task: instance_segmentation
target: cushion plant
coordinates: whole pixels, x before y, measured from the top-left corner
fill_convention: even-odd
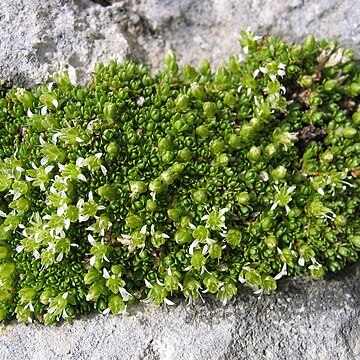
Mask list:
[[[171,304],[181,296],[193,302],[207,292],[225,302],[231,299],[244,284],[260,294],[275,290],[280,277],[307,274],[318,278],[329,272],[335,272],[356,261],[360,247],[359,193],[360,179],[360,72],[352,50],[339,48],[335,41],[317,41],[309,35],[302,44],[289,45],[275,37],[259,37],[250,32],[241,32],[239,39],[245,58],[233,56],[215,72],[206,60],[197,68],[187,65],[180,71],[173,53],[166,56],[163,70],[153,76],[147,67],[132,62],[99,64],[95,67],[92,79],[86,86],[73,85],[67,73],[56,73],[52,83],[42,84],[31,90],[0,87],[0,321],[15,317],[21,322],[31,322],[35,319],[50,324],[62,318],[69,320],[94,308],[101,312],[117,314],[136,301]]]

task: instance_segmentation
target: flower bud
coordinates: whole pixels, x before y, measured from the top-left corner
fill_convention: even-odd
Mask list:
[[[206,192],[204,189],[198,189],[192,192],[192,196],[195,202],[199,204],[203,204],[205,203],[207,199]]]
[[[276,146],[272,143],[271,143],[267,145],[264,150],[264,154],[269,158],[273,158],[277,153],[277,151]]]
[[[241,243],[242,233],[238,230],[234,229],[230,229],[227,234],[226,237],[226,242],[233,248],[239,247]]]
[[[182,229],[177,230],[174,237],[176,242],[181,245],[187,243],[191,243],[193,240],[190,230],[184,228],[180,228]]]
[[[206,288],[209,292],[214,294],[215,293],[218,291],[221,284],[217,277],[211,274],[206,274],[206,275],[203,280],[203,283]]]
[[[246,192],[242,192],[238,194],[237,193],[236,199],[238,203],[242,205],[246,205],[250,203],[250,197],[248,193]]]
[[[237,288],[235,282],[229,278],[230,279],[227,279],[223,285],[219,290],[217,294],[217,298],[224,302],[225,302],[232,299],[235,294],[236,296],[237,290]]]
[[[185,111],[188,107],[189,103],[189,97],[187,95],[183,94],[179,94],[175,101],[175,103],[177,110],[181,111]]]
[[[226,92],[224,98],[224,103],[231,108],[234,108],[236,105],[236,100],[235,96],[228,92]]]
[[[210,75],[211,71],[211,67],[209,62],[207,60],[203,60],[200,64],[199,66],[199,70],[202,75]]]
[[[285,179],[287,173],[287,169],[283,166],[281,165],[271,171],[271,174],[274,180],[279,181]]]
[[[210,232],[205,226],[201,225],[199,225],[194,229],[192,234],[194,238],[200,242],[201,243],[205,243],[206,241],[210,236]]]
[[[116,105],[112,103],[107,102],[104,106],[103,113],[106,120],[114,120],[114,119],[116,115]]]
[[[161,173],[159,177],[162,182],[167,185],[171,185],[175,180],[176,178],[174,174],[168,169]]]
[[[9,207],[12,209],[22,213],[28,210],[30,206],[30,203],[28,199],[24,197],[22,197],[9,203]]]
[[[203,108],[204,114],[205,115],[210,118],[214,116],[215,116],[216,112],[216,104],[212,102],[206,102],[203,104]]]
[[[109,143],[106,147],[106,151],[110,157],[112,157],[118,154],[119,148],[119,146],[114,142]]]
[[[24,89],[18,88],[15,95],[18,100],[27,108],[29,108],[33,107],[33,96],[31,92],[27,91]]]
[[[360,93],[360,82],[355,82],[351,83],[349,88],[349,92],[351,96],[358,96]]]
[[[310,88],[313,84],[313,79],[312,77],[308,75],[306,75],[302,76],[299,80],[299,83],[301,87],[306,88]]]
[[[206,259],[204,255],[201,251],[195,251],[191,257],[191,259],[190,261],[194,268],[194,269],[199,270],[200,270],[204,267],[206,263]]]
[[[354,112],[352,116],[352,120],[355,125],[360,125],[360,111],[356,111],[358,112]]]
[[[271,235],[267,237],[266,237],[264,241],[265,241],[266,246],[270,249],[275,249],[277,247],[278,243],[278,242],[275,236]]]
[[[205,97],[205,93],[203,87],[196,84],[192,84],[191,87],[191,92],[194,97],[199,100],[203,100]]]
[[[133,181],[131,182],[130,183],[130,188],[131,192],[135,194],[139,194],[143,193],[147,191],[147,187],[145,183],[142,181]]]
[[[5,308],[2,306],[0,306],[0,321],[3,321],[6,317],[7,314]]]
[[[181,228],[185,228],[189,227],[189,223],[191,222],[191,218],[188,216],[183,216],[180,221],[180,224]]]
[[[179,161],[186,162],[190,161],[192,157],[191,151],[187,148],[185,148],[180,150],[179,150],[177,154]]]
[[[330,152],[332,151],[328,150],[326,151],[320,155],[321,160],[324,162],[329,163],[333,161],[334,157],[334,155]]]
[[[181,163],[176,163],[178,162],[174,163],[171,167],[171,171],[175,174],[178,175],[182,173],[185,168],[186,165]]]
[[[357,248],[360,248],[360,235],[350,235],[349,238],[350,242]]]
[[[251,125],[246,123],[244,124],[243,124],[239,132],[239,136],[242,141],[247,142],[248,142],[251,137],[253,133],[253,129]]]
[[[166,54],[165,59],[165,70],[173,74],[175,74],[178,72],[178,68],[176,56],[173,52],[170,52]]]
[[[328,80],[323,84],[323,87],[326,92],[330,92],[334,90],[337,86],[338,84],[336,80],[332,79]]]
[[[277,286],[276,281],[272,276],[266,275],[268,276],[262,276],[262,284],[261,286],[265,293],[268,294],[272,291],[276,290]]]
[[[221,139],[215,139],[210,142],[210,149],[214,154],[218,154],[222,152],[224,149],[225,145],[223,140]]]
[[[125,310],[126,306],[122,298],[119,294],[114,294],[109,297],[109,299],[108,306],[111,312],[115,315],[119,314],[120,312]]]
[[[166,240],[162,232],[158,230],[151,236],[151,242],[154,247],[158,248],[165,243]]]
[[[168,217],[172,220],[175,221],[179,219],[183,211],[179,208],[171,208],[167,210]]]
[[[357,134],[357,130],[354,128],[347,127],[343,129],[343,136],[346,138],[352,138]]]
[[[29,303],[37,294],[36,290],[30,287],[24,287],[19,290],[18,294],[20,298],[20,303],[25,304]]]
[[[293,59],[297,59],[300,58],[301,52],[302,50],[300,45],[299,44],[295,44],[291,47],[290,54]]]
[[[94,268],[90,268],[87,273],[84,277],[84,283],[87,285],[89,285],[101,279],[102,276],[100,272]]]
[[[116,184],[114,184],[108,183],[98,188],[96,191],[100,197],[105,199],[109,201],[114,201],[119,193],[119,190]]]
[[[219,167],[226,167],[228,164],[230,160],[229,156],[226,154],[219,154],[214,160],[214,164]]]
[[[0,247],[0,261],[4,261],[5,260],[11,256],[11,248],[9,246],[5,245],[1,246]]]
[[[220,259],[222,255],[222,248],[221,244],[217,243],[214,243],[210,245],[209,248],[208,253],[209,251],[209,256],[213,259]]]
[[[164,279],[165,289],[170,292],[175,291],[179,288],[180,278],[180,274],[176,271],[171,270],[171,275],[170,275],[167,273],[164,277]]]
[[[241,146],[241,142],[240,137],[236,134],[231,134],[229,137],[228,141],[228,145],[231,150],[235,150],[240,148]]]
[[[259,147],[253,146],[252,146],[248,152],[247,155],[248,159],[253,162],[257,162],[261,157],[261,151]]]
[[[202,138],[202,139],[206,139],[207,138],[211,135],[211,131],[209,129],[207,125],[201,125],[196,128],[196,134]]]
[[[150,182],[149,186],[149,190],[152,192],[156,193],[160,193],[164,190],[164,186],[160,179],[158,178],[157,178]]]
[[[305,39],[302,47],[304,52],[310,54],[314,52],[316,48],[316,41],[313,35],[307,35]]]
[[[146,210],[152,212],[152,211],[156,211],[157,207],[157,205],[156,201],[152,200],[153,199],[148,199],[146,202]]]

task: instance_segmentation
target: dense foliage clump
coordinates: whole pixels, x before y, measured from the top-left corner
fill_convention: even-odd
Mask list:
[[[315,277],[340,270],[348,263],[356,261],[360,247],[359,193],[360,177],[360,71],[353,59],[353,51],[339,48],[334,42],[324,40],[317,42],[309,35],[302,45],[289,45],[273,37],[260,38],[249,32],[242,32],[239,40],[246,58],[230,57],[227,63],[214,73],[206,60],[196,69],[189,65],[179,71],[174,54],[166,56],[164,70],[153,76],[146,67],[131,62],[100,64],[95,67],[92,81],[85,86],[74,86],[66,73],[54,74],[54,83],[40,85],[31,91],[19,88],[0,88],[0,320],[16,317],[21,323],[37,319],[49,324],[61,318],[71,319],[94,308],[101,312],[118,314],[129,304],[139,300],[169,304],[181,295],[190,300],[201,298],[201,293],[212,293],[225,303],[237,293],[239,283],[244,283],[258,293],[269,293],[281,277],[309,273]]]

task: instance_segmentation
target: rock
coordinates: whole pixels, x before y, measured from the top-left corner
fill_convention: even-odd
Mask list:
[[[125,27],[129,27],[132,40],[132,48],[136,47],[138,56],[143,55],[140,59],[151,65],[154,69],[158,69],[163,63],[164,53],[171,50],[177,54],[181,65],[189,63],[197,66],[200,61],[206,58],[216,65],[220,64],[231,54],[237,54],[239,50],[236,39],[239,30],[250,28],[259,35],[265,35],[269,34],[281,36],[289,42],[302,41],[306,34],[312,33],[318,38],[326,37],[338,39],[343,46],[360,47],[360,3],[356,0],[339,1],[335,0],[283,0],[279,1],[257,0],[204,0],[200,1],[188,0],[179,1],[175,0],[96,0],[92,2],[114,3],[113,6],[103,7],[103,11],[112,14],[112,18],[119,23],[126,37],[126,31]],[[127,23],[122,20],[124,15],[128,17]]]
[[[224,306],[217,302],[206,298],[206,304],[187,305],[183,303],[173,308],[158,308],[148,304],[142,304],[129,308],[129,315],[111,316],[93,315],[74,321],[73,325],[64,323],[57,326],[47,327],[37,324],[26,326],[13,323],[2,327],[0,331],[0,348],[1,358],[5,360],[16,359],[132,359],[162,360],[215,359],[296,359],[332,359],[355,360],[360,358],[360,288],[358,284],[360,269],[359,263],[336,275],[320,281],[314,281],[306,277],[280,281],[280,288],[272,295],[259,298],[253,294],[246,288],[242,288],[239,295],[235,301]]]
[[[103,59],[115,58],[120,61],[124,59],[128,46],[124,36],[119,32],[117,24],[111,22],[109,18],[104,17],[93,7],[82,1],[68,1],[62,0],[46,1],[36,0],[32,1],[14,0],[6,0],[1,2],[0,13],[0,83],[11,84],[28,87],[48,79],[50,74],[61,69],[67,69],[74,80],[83,82],[90,78],[90,74],[94,67],[95,63]]]
[[[37,0],[3,0],[0,9],[1,26],[0,31],[0,83],[11,83],[27,87],[48,79],[49,75],[60,68],[67,68],[76,80],[83,83],[90,79],[90,74],[96,62],[114,58],[120,61],[126,56],[138,61],[144,62],[156,70],[162,66],[165,53],[170,50],[176,53],[182,66],[187,63],[197,65],[206,57],[217,67],[230,55],[239,53],[236,37],[238,31],[249,27],[259,35],[271,34],[281,36],[290,41],[301,41],[307,33],[312,33],[319,38],[326,37],[338,39],[341,45],[360,49],[360,3],[355,0],[347,0],[340,2],[336,0],[297,0],[272,2],[264,0],[201,0],[165,0],[68,0],[41,1]]]
[[[126,56],[146,63],[157,69],[161,66],[166,51],[174,50],[182,65],[189,62],[196,65],[205,57],[219,66],[228,55],[239,53],[234,33],[249,26],[257,33],[280,35],[289,41],[300,41],[308,31],[319,37],[337,38],[342,45],[354,47],[360,53],[360,3],[355,0],[338,1],[334,0],[296,0],[271,2],[263,0],[190,0],[123,0],[118,2],[113,0],[41,0],[2,0],[0,10],[0,83],[13,84],[27,87],[48,79],[49,73],[65,67],[78,82],[87,82],[95,62],[116,58],[121,62]],[[57,326],[47,327],[37,324],[26,326],[14,323],[0,326],[0,349],[1,359],[234,359],[333,359],[355,360],[360,358],[360,289],[358,282],[360,267],[359,263],[338,274],[317,282],[305,277],[283,280],[274,295],[257,298],[248,288],[241,288],[235,301],[225,306],[206,298],[206,304],[187,305],[183,303],[173,308],[157,308],[151,305],[140,304],[129,309],[130,314],[117,317],[94,315],[76,320],[73,325],[63,323]]]

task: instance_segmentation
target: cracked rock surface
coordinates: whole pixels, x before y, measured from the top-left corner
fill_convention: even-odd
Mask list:
[[[95,63],[113,58],[121,61],[127,57],[150,64],[155,71],[161,66],[166,51],[173,50],[182,64],[189,63],[196,65],[206,57],[216,65],[221,64],[227,56],[239,52],[233,33],[249,26],[258,34],[282,35],[287,41],[300,41],[309,31],[319,38],[326,37],[337,38],[342,46],[352,46],[360,55],[360,2],[356,0],[274,0],[120,0],[2,0],[0,7],[0,83],[29,87],[49,78],[49,74],[59,69],[68,69],[71,76],[79,82],[87,81]],[[130,314],[117,317],[94,315],[76,320],[73,325],[64,324],[48,327],[37,324],[26,326],[14,323],[0,326],[0,359],[7,359],[175,359],[333,359],[360,360],[360,290],[359,283],[360,263],[318,282],[305,277],[283,280],[276,293],[259,299],[246,288],[241,288],[237,300],[225,306],[208,300],[205,305],[199,304],[188,306],[183,304],[170,309],[141,304],[129,309]]]

